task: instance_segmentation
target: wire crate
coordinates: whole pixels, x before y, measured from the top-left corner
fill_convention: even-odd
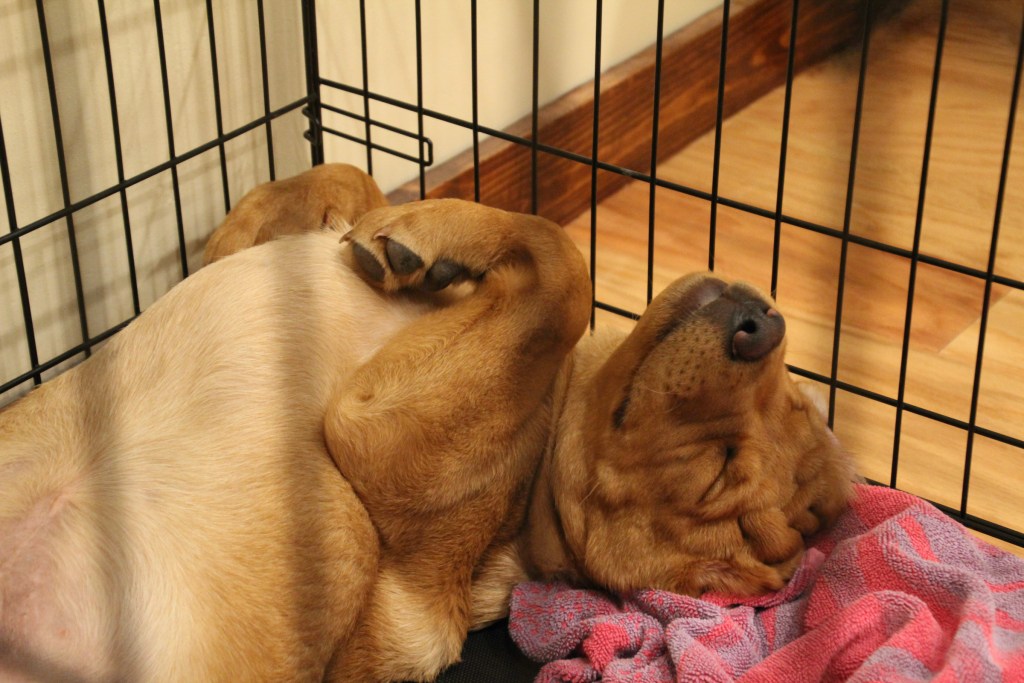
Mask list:
[[[205,239],[237,198],[253,186],[330,160],[356,163],[377,177],[394,201],[454,195],[514,210],[536,212],[568,225],[589,256],[595,291],[593,324],[628,324],[665,282],[666,253],[684,244],[700,266],[747,277],[778,296],[782,310],[797,290],[786,278],[797,259],[788,246],[808,239],[829,256],[809,298],[826,303],[828,322],[814,339],[820,363],[797,348],[791,371],[824,387],[836,433],[865,450],[884,444],[869,478],[927,496],[967,526],[1018,546],[1024,545],[1024,508],[1012,485],[1024,454],[1022,423],[1002,413],[1024,400],[1024,386],[1001,370],[1022,365],[1022,343],[991,322],[1024,291],[1016,247],[1024,232],[1014,174],[1024,158],[1017,135],[1024,37],[1020,8],[993,10],[977,21],[996,32],[1002,75],[979,83],[997,104],[972,112],[1000,122],[997,135],[967,150],[979,165],[960,172],[986,177],[988,199],[967,207],[974,246],[969,257],[929,246],[935,199],[955,188],[957,173],[935,154],[959,134],[945,96],[970,31],[965,22],[978,3],[796,0],[694,3],[687,13],[672,3],[553,3],[403,2],[273,3],[255,2],[16,3],[4,13],[4,96],[0,104],[0,165],[7,230],[0,234],[1,341],[0,402],[6,403],[86,357],[197,266]],[[888,76],[872,59],[898,50],[924,52],[929,67],[918,75],[921,105],[914,112],[920,132],[904,162],[888,171],[907,191],[907,231],[897,236],[872,224],[864,170],[889,164],[872,138],[894,127],[894,120],[866,114]],[[972,331],[959,351],[969,360],[954,411],[934,406],[916,385],[918,332],[936,307],[920,303],[939,274],[951,276],[966,293]],[[830,132],[834,185],[828,212],[802,210],[795,168],[809,159],[795,120],[803,77],[833,61],[851,75],[850,88],[834,96],[853,114]],[[872,293],[855,284],[867,278],[899,293],[889,336],[879,342],[891,359],[878,382],[850,375],[851,316],[870,315]],[[909,423],[947,443],[958,490],[935,495],[906,478],[909,457],[927,472],[930,455],[907,432]],[[623,245],[605,236],[606,205],[630,188],[629,239],[642,256],[627,276],[614,270]],[[769,100],[775,117],[771,134],[738,151],[729,146],[742,137],[730,124]],[[751,194],[729,179],[738,157],[756,163],[772,192]],[[763,244],[755,271],[730,272],[729,239]],[[884,32],[902,21],[929,36],[904,45]],[[670,169],[670,158],[708,161],[694,181]],[[880,271],[860,275],[869,255],[882,255]],[[979,467],[994,485],[978,491]]]

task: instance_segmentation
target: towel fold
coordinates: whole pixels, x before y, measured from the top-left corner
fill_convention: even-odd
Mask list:
[[[1024,681],[1024,560],[984,543],[934,507],[911,495],[882,487],[859,485],[850,508],[830,531],[813,540],[792,580],[781,591],[751,599],[708,593],[700,599],[651,589],[620,596],[553,583],[523,583],[513,591],[509,632],[526,655],[545,664],[536,680],[571,682],[611,681],[636,683],[686,681],[814,682],[821,681]]]

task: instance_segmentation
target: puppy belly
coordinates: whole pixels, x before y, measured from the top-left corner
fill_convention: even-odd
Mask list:
[[[64,491],[41,498],[22,519],[7,523],[0,531],[0,680],[64,680],[89,681],[109,678],[111,672],[109,652],[105,651],[100,623],[111,623],[104,618],[97,590],[97,575],[81,562],[83,549],[67,542],[69,529],[75,525],[70,493]]]

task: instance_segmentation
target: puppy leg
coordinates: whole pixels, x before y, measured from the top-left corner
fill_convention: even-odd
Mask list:
[[[383,543],[382,569],[372,605],[361,627],[359,642],[333,674],[335,680],[411,679],[428,680],[457,657],[470,622],[472,570],[525,496],[527,482],[543,450],[551,417],[550,390],[559,367],[586,327],[591,297],[583,257],[558,226],[534,216],[518,215],[455,200],[437,200],[372,211],[348,234],[350,264],[371,284],[389,292],[407,289],[438,289],[463,279],[474,282],[473,292],[421,318],[393,338],[335,394],[326,417],[325,434],[332,457],[369,512]]]
[[[585,330],[591,298],[582,255],[558,226],[537,217],[514,214],[456,200],[437,200],[373,211],[346,236],[352,246],[350,264],[371,283],[389,292],[405,289],[437,289],[461,280],[475,281],[473,293],[423,317],[394,337],[336,393],[326,424],[327,440],[335,461],[369,507],[380,505],[382,511],[420,512],[424,506],[442,508],[468,496],[466,491],[490,485],[495,462],[478,451],[501,453],[523,436],[564,358]],[[411,471],[422,477],[411,483],[404,479]],[[418,493],[409,501],[393,494]]]

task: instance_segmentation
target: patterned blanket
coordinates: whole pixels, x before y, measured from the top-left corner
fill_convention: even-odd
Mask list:
[[[852,505],[831,531],[814,540],[793,580],[782,591],[751,600],[706,594],[702,600],[656,590],[644,590],[618,597],[555,583],[525,583],[515,589],[511,606],[510,633],[523,652],[538,662],[546,662],[536,681],[590,682],[753,681],[796,683],[802,681],[1024,681],[1024,561],[975,538],[960,525],[917,497],[885,488],[860,485]]]

